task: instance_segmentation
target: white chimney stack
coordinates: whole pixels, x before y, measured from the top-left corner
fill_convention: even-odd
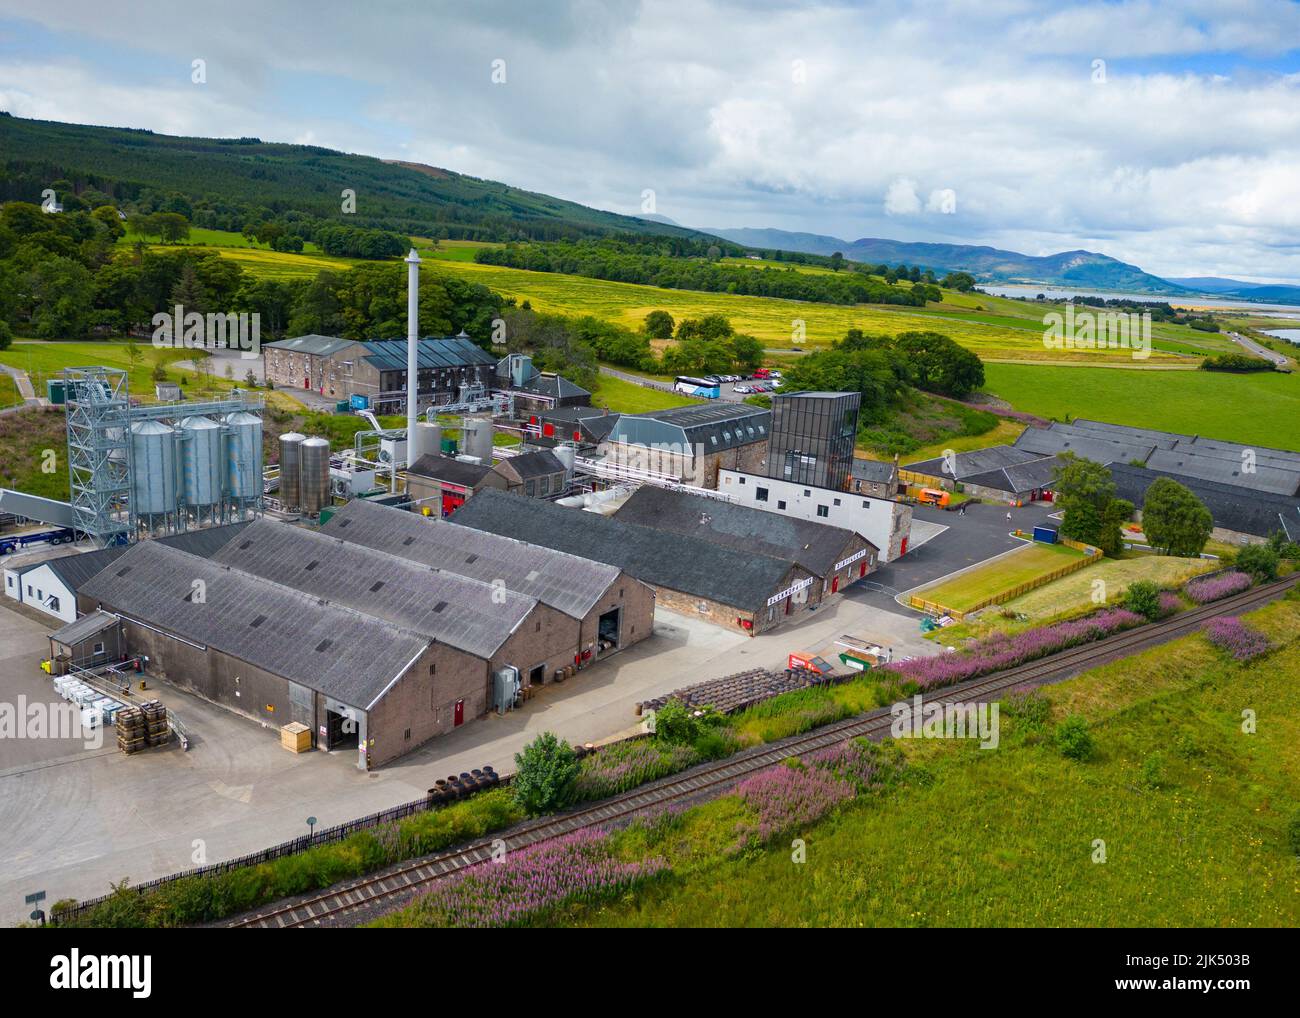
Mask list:
[[[417,417],[418,389],[419,295],[419,275],[421,260],[413,247],[404,261],[408,266],[407,402],[407,430],[408,464],[415,439]]]

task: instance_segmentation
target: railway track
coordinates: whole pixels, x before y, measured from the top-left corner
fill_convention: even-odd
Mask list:
[[[719,794],[739,781],[791,756],[812,752],[857,737],[880,738],[889,734],[892,719],[888,707],[859,715],[685,771],[582,809],[538,819],[466,846],[392,867],[381,873],[337,885],[318,894],[240,917],[223,925],[232,928],[299,928],[333,924],[349,913],[414,894],[438,880],[491,858],[494,844],[501,840],[511,852],[589,826],[618,823],[652,807]],[[1177,615],[1172,618],[1054,654],[1049,657],[939,690],[926,696],[927,703],[957,703],[1000,694],[1017,687],[1046,685],[1197,631],[1206,620],[1255,608],[1286,592],[1300,580],[1299,574]]]

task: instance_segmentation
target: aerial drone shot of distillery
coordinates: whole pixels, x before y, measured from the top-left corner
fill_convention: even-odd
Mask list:
[[[151,2],[67,18],[0,0],[0,905],[5,926],[41,928],[786,927],[1292,927],[1300,923],[1300,313],[1300,8],[1293,4],[1048,3],[1011,12],[957,5],[940,19],[867,3],[458,5],[258,8],[255,36],[225,9]]]

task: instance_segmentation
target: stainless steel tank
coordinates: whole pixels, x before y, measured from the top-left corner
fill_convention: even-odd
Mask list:
[[[173,429],[158,421],[144,420],[131,425],[132,463],[131,499],[136,516],[155,515],[176,512],[177,505],[176,441]]]
[[[184,418],[178,426],[184,440],[180,442],[184,500],[189,507],[207,507],[221,502],[225,462],[222,446],[222,426],[210,418],[198,416]]]
[[[290,510],[298,508],[301,504],[301,446],[306,436],[296,432],[289,432],[280,436],[279,443],[280,447],[279,498],[284,508]]]
[[[463,418],[462,441],[460,453],[476,457],[484,464],[491,466],[493,459],[493,427],[491,421],[477,418]]]
[[[314,514],[331,504],[330,487],[330,446],[328,440],[318,437],[305,439],[299,446],[301,453],[301,478],[300,482],[301,498],[300,507],[303,512]]]

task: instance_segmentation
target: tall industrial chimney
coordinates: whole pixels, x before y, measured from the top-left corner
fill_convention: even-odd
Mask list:
[[[404,261],[408,266],[407,404],[407,435],[408,451],[414,441],[417,421],[419,316],[418,306],[420,258],[413,247]]]

